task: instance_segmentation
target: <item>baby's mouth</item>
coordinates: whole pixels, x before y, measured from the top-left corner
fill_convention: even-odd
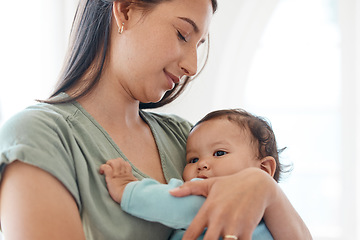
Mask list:
[[[204,175],[198,175],[197,178],[207,179],[208,177]]]

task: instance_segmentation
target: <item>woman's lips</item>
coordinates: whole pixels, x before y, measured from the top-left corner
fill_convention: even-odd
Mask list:
[[[166,73],[167,78],[169,81],[169,86],[171,90],[174,86],[176,84],[180,82],[180,78],[170,73],[165,70],[164,69],[165,75]]]

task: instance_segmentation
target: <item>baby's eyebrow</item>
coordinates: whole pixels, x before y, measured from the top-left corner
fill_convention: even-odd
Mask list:
[[[187,22],[193,26],[195,32],[198,33],[199,31],[199,29],[196,23],[192,20],[188,18],[184,17],[177,17],[180,19]]]
[[[193,158],[195,153],[196,156],[196,150],[193,149],[195,148],[187,148],[186,151],[186,158]]]

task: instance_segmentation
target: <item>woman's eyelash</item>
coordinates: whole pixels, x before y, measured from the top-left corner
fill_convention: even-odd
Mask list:
[[[180,33],[181,32],[177,30],[178,35],[179,39],[185,42],[187,42],[186,38]]]

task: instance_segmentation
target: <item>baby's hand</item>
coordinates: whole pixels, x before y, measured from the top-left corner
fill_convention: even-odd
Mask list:
[[[112,159],[101,165],[99,170],[100,174],[104,174],[110,196],[117,202],[120,203],[122,198],[123,192],[127,184],[133,181],[138,181],[132,173],[132,169],[129,163],[120,158]]]

